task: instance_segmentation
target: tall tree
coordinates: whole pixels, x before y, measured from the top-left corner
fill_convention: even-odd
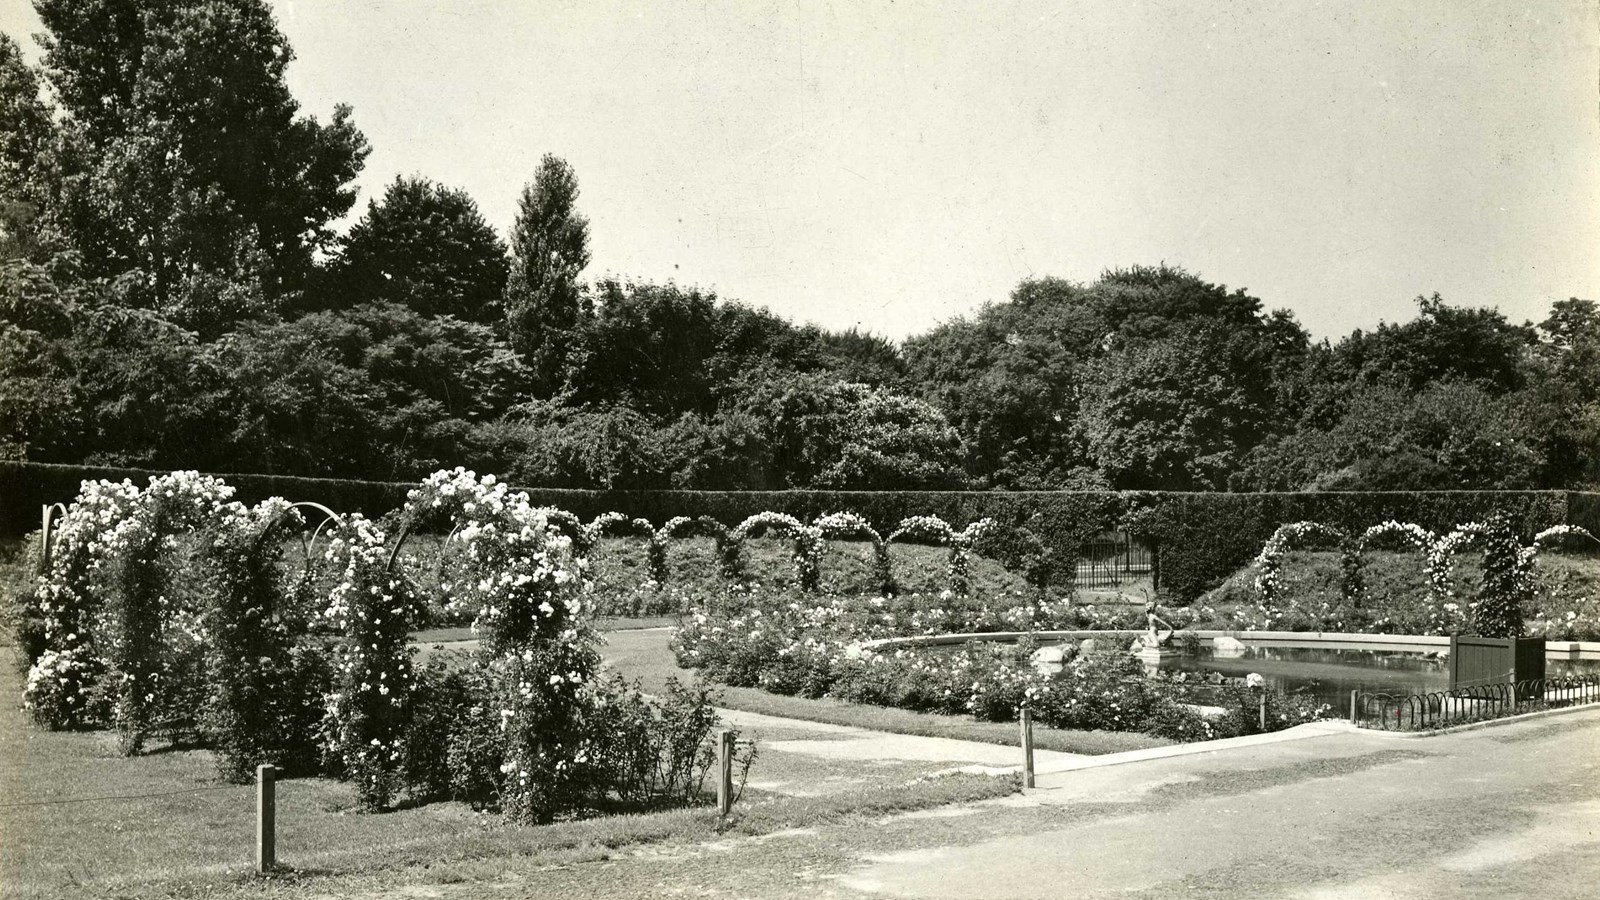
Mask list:
[[[41,98],[39,74],[23,60],[19,47],[8,35],[0,34],[0,258],[32,256],[36,242],[34,224],[44,196],[43,171],[51,154],[54,132],[49,109]]]
[[[217,303],[215,281],[258,280],[269,303],[300,287],[318,251],[327,249],[334,237],[329,224],[349,210],[355,196],[352,184],[369,149],[342,105],[326,126],[300,113],[283,77],[293,54],[263,0],[34,0],[44,27],[45,71],[60,104],[80,168],[65,179],[56,215],[83,255],[92,275],[143,274],[142,289],[127,294],[132,301],[160,308]]]
[[[372,201],[362,219],[351,229],[339,265],[343,304],[373,301],[400,303],[425,316],[453,314],[464,320],[486,324],[497,324],[501,318],[500,301],[507,281],[508,263],[504,244],[482,216],[475,202],[463,191],[444,187],[422,177],[397,178],[387,189],[381,202]]]
[[[588,221],[575,210],[579,186],[574,172],[566,162],[548,153],[543,158],[533,181],[523,189],[511,239],[512,263],[504,300],[508,331],[513,345],[526,358],[542,390],[547,393],[559,388],[572,338],[582,312],[582,292],[577,278],[589,261]]]

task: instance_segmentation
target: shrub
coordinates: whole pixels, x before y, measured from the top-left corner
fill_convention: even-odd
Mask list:
[[[203,718],[208,738],[216,750],[220,776],[231,782],[248,782],[258,764],[271,763],[292,775],[316,770],[318,730],[323,698],[332,680],[325,658],[315,647],[294,647],[304,623],[296,621],[277,567],[284,534],[302,524],[298,514],[283,500],[265,502],[248,511],[235,503],[202,537],[205,549],[195,561],[204,571],[206,589],[213,599],[207,620],[209,683]]]
[[[388,571],[385,534],[357,513],[337,525],[330,537],[328,557],[341,579],[329,596],[325,616],[335,624],[341,636],[335,647],[336,687],[327,698],[328,723],[324,732],[328,756],[340,772],[355,781],[362,806],[373,811],[387,807],[400,784],[404,745],[414,681],[407,635],[414,615],[414,601],[403,581]]]
[[[574,785],[582,806],[593,809],[634,811],[695,803],[703,792],[706,777],[716,760],[714,733],[719,721],[710,692],[702,687],[688,687],[671,678],[660,698],[643,696],[638,687],[615,676],[595,686],[584,724],[585,740]]]

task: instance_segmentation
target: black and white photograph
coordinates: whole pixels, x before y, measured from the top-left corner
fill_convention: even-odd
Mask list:
[[[0,0],[0,900],[632,900],[639,897],[787,900],[1576,900],[1600,896],[1600,0]]]

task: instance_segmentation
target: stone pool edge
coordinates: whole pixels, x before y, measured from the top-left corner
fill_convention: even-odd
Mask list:
[[[1378,634],[1333,632],[1194,630],[1182,632],[1207,641],[1226,636],[1248,645],[1267,647],[1287,647],[1339,649],[1384,649],[1406,652],[1430,652],[1449,651],[1450,638],[1446,636]],[[1091,638],[1133,638],[1146,632],[1120,628],[1116,630],[1077,630],[980,632],[883,638],[860,642],[860,649],[880,652],[901,647],[942,646],[977,641],[1013,643],[1027,636],[1043,641],[1081,640]],[[1546,660],[1600,660],[1600,642],[1546,640]]]

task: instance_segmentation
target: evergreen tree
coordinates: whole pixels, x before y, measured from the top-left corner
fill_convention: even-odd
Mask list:
[[[579,187],[574,172],[566,162],[548,153],[543,158],[534,179],[522,192],[511,241],[512,263],[504,300],[508,332],[514,347],[525,356],[541,392],[547,394],[559,388],[567,362],[568,351],[583,310],[583,294],[577,278],[589,261],[588,221],[574,209]]]

